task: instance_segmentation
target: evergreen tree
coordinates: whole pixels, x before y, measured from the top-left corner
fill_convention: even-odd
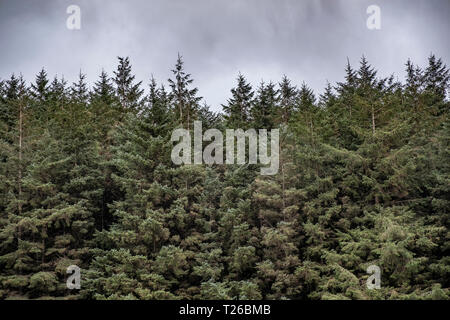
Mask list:
[[[37,74],[35,82],[31,86],[31,95],[33,99],[31,106],[34,110],[33,114],[35,118],[39,121],[44,121],[45,124],[48,125],[50,117],[51,107],[48,102],[49,94],[49,82],[46,71],[42,68],[41,71]]]
[[[136,113],[140,111],[139,108],[141,97],[143,94],[143,89],[140,88],[142,81],[135,83],[135,77],[132,73],[131,65],[130,61],[128,57],[118,57],[119,63],[115,72],[114,70],[115,79],[114,77],[114,82],[116,86],[116,95],[119,102],[120,109],[122,113],[132,112]]]
[[[223,105],[223,111],[225,115],[224,117],[228,128],[247,128],[250,120],[250,110],[251,110],[254,93],[250,84],[246,81],[245,77],[241,74],[239,74],[237,80],[237,86],[231,90],[232,97],[228,100],[227,105]]]
[[[180,54],[179,53],[175,67],[172,71],[174,78],[168,80],[171,88],[170,99],[177,119],[179,119],[179,123],[185,128],[190,129],[193,122],[196,118],[199,106],[199,102],[202,98],[197,96],[198,88],[190,88],[193,81],[190,74],[187,74],[184,70],[184,63]]]
[[[259,86],[255,100],[250,112],[252,121],[254,127],[260,129],[265,129],[269,130],[275,127],[275,123],[276,115],[278,111],[279,91],[275,88],[275,84],[271,82],[267,84],[261,82],[260,86]]]
[[[71,91],[71,99],[77,103],[86,105],[88,101],[89,96],[89,92],[85,80],[86,75],[81,73],[81,70],[79,74],[78,82],[72,84]]]
[[[433,109],[432,112],[437,115],[441,115],[448,110],[448,101],[444,101],[446,97],[449,92],[450,84],[450,72],[446,65],[442,61],[441,59],[436,59],[435,55],[431,55],[428,60],[428,65],[424,72],[424,82],[425,96],[426,102],[429,107]]]
[[[328,81],[327,84],[324,90],[323,94],[320,95],[319,100],[319,106],[322,108],[327,108],[331,106],[335,103],[336,103],[336,97],[334,93],[333,94],[333,89],[330,83]]]
[[[279,84],[279,92],[280,106],[279,110],[281,114],[279,121],[282,123],[287,123],[290,119],[295,109],[297,101],[298,95],[298,91],[296,87],[292,85],[290,80],[285,76],[283,76],[282,80]]]

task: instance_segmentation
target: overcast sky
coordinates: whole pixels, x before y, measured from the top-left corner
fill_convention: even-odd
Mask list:
[[[306,83],[320,94],[328,79],[331,83],[342,81],[347,57],[355,67],[363,53],[382,76],[395,73],[401,81],[404,76],[404,64],[409,57],[418,65],[424,65],[431,51],[442,58],[446,64],[450,64],[450,0],[149,0],[38,0],[0,0],[0,79],[8,78],[12,73],[21,74],[30,82],[43,66],[51,76],[62,75],[71,82],[76,78],[80,70],[86,74],[89,82],[95,81],[103,68],[111,75],[117,64],[117,56],[129,56],[137,79],[142,80],[146,87],[151,74],[160,82],[166,83],[179,51],[183,55],[187,72],[191,73],[200,94],[214,110],[220,110],[220,104],[225,103],[239,71],[256,86],[262,80],[279,81],[284,73],[296,84]],[[67,7],[73,3],[81,8],[81,30],[70,30],[66,27]],[[381,8],[381,30],[370,30],[366,27],[367,7],[374,4]]]

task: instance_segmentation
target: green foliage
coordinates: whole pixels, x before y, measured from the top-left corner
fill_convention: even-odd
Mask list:
[[[132,72],[129,58],[121,58],[112,80],[104,70],[91,90],[82,75],[69,87],[64,79],[48,80],[45,70],[40,71],[31,87],[16,75],[0,83],[0,299],[379,299],[450,299],[449,217],[450,199],[449,72],[443,61],[432,55],[424,69],[407,62],[405,83],[395,82],[393,76],[382,78],[363,56],[356,70],[347,62],[344,81],[327,87],[319,97],[304,83],[297,87],[285,76],[278,84],[262,82],[255,91],[241,73],[221,114],[212,113],[205,102],[201,107],[198,92],[179,55],[167,90],[152,77],[146,97]],[[194,165],[176,166],[171,162],[172,130],[181,127],[192,129],[193,120],[202,120],[203,128],[280,129],[280,157],[278,174],[270,176],[259,176],[259,165]],[[69,265],[81,267],[81,290],[68,290],[65,285]],[[370,264],[381,268],[381,289],[369,290],[366,284]]]

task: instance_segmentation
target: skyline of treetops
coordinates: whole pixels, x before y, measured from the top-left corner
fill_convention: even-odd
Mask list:
[[[0,299],[410,299],[450,299],[450,235],[449,231],[450,185],[449,113],[450,73],[444,61],[431,54],[425,66],[418,66],[409,60],[405,62],[406,79],[400,81],[393,75],[382,77],[363,55],[357,67],[344,63],[345,76],[341,82],[331,83],[317,96],[305,82],[296,84],[285,76],[253,85],[239,72],[220,113],[212,112],[195,85],[195,76],[185,70],[183,58],[179,54],[170,79],[161,83],[152,77],[148,84],[136,80],[129,57],[118,57],[117,69],[109,73],[103,70],[91,87],[82,72],[72,85],[62,78],[50,77],[43,68],[29,86],[19,74],[0,80]],[[175,165],[171,159],[172,133],[177,127],[192,130],[194,121],[201,121],[203,129],[279,129],[279,171],[273,175],[260,175],[261,164]],[[67,269],[71,264],[81,268],[81,288],[71,290],[66,287]],[[367,267],[377,265],[381,271],[380,289],[367,289]]]

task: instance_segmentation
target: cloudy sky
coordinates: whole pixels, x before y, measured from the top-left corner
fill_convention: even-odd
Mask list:
[[[320,94],[328,79],[331,83],[342,80],[347,57],[354,66],[364,54],[383,76],[395,73],[401,81],[404,76],[404,64],[409,57],[418,65],[424,65],[431,51],[450,65],[450,0],[127,0],[0,0],[0,78],[7,78],[13,73],[21,73],[30,82],[43,66],[52,78],[56,74],[73,82],[81,69],[90,83],[96,80],[103,67],[110,75],[117,65],[117,56],[130,56],[136,78],[147,84],[151,74],[160,82],[166,83],[179,51],[183,55],[186,69],[193,77],[201,95],[214,110],[220,110],[220,104],[226,102],[238,72],[243,73],[255,86],[262,80],[279,81],[284,73],[297,84],[305,82]],[[81,8],[81,30],[70,30],[66,27],[67,7],[74,4]],[[369,30],[366,25],[367,7],[374,4],[381,8],[381,30]]]

